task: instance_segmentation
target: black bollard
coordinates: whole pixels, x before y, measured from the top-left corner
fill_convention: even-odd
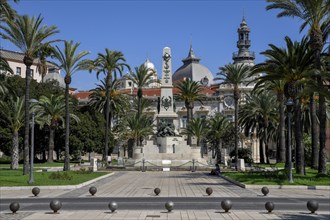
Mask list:
[[[230,200],[226,199],[227,200],[223,200],[221,203],[222,210],[223,209],[224,209],[226,213],[227,212],[232,208],[232,202]]]
[[[154,191],[155,195],[159,195],[161,191],[160,188],[155,188]]]
[[[313,214],[318,210],[319,206],[318,202],[315,200],[309,200],[307,203],[307,207],[310,212],[311,210],[312,215]]]
[[[268,187],[262,187],[261,192],[265,195],[263,196],[268,196],[266,195],[270,192],[269,191]]]
[[[174,203],[171,201],[169,201],[165,203],[165,208],[169,211],[167,212],[171,212],[172,211],[174,207]]]
[[[13,214],[14,214],[19,210],[20,206],[18,202],[12,202],[9,207]]]
[[[61,209],[62,205],[62,204],[59,200],[55,199],[56,200],[52,200],[50,203],[50,207],[53,211],[54,213],[58,213],[57,211]]]
[[[37,196],[40,192],[40,188],[36,187],[35,186],[32,190],[32,194],[35,196]]]
[[[207,195],[209,195],[209,196],[213,193],[213,189],[211,187],[207,187],[206,190]]]
[[[96,194],[97,190],[98,189],[94,186],[91,186],[89,189],[89,193],[93,196]]]
[[[268,201],[268,202],[265,203],[265,209],[270,213],[273,211],[275,206],[274,207],[274,203]]]
[[[111,211],[111,212],[115,212],[117,210],[118,206],[118,204],[116,202],[112,201],[113,202],[109,202],[108,206]]]

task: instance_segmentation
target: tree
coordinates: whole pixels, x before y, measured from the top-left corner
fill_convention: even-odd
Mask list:
[[[330,31],[330,18],[329,14],[330,8],[330,1],[328,0],[278,0],[266,0],[271,3],[265,8],[268,10],[275,9],[279,9],[282,11],[276,17],[299,17],[303,22],[300,28],[300,32],[308,26],[309,28],[310,45],[313,52],[315,68],[319,71],[321,70],[321,63],[320,54],[323,49],[325,42],[329,35]],[[319,129],[319,159],[318,172],[325,174],[327,173],[326,164],[326,151],[325,147],[326,133],[326,100],[324,94],[319,93],[319,122],[320,120]],[[312,127],[314,131],[316,121],[316,117],[314,103],[314,98],[312,97],[310,106],[311,106]],[[322,77],[315,72],[314,78],[316,78],[319,88],[325,87]],[[312,135],[312,148],[315,150],[317,144],[315,132]],[[313,162],[313,166],[316,166],[315,162]],[[314,96],[313,92],[311,95]]]
[[[138,104],[138,114],[140,114],[142,113],[141,106],[141,102],[143,95],[143,91],[142,89],[151,82],[153,74],[153,70],[149,69],[145,64],[143,64],[139,66],[141,67],[135,67],[135,72],[130,71],[130,75],[127,76],[127,78],[133,82],[133,85],[136,85],[138,90],[137,92]]]
[[[222,160],[221,152],[225,137],[231,136],[230,131],[232,131],[233,125],[233,123],[229,121],[229,119],[222,115],[218,113],[209,119],[209,129],[207,129],[208,132],[206,137],[208,141],[212,144],[213,149],[215,149],[216,156],[217,158],[217,162],[215,163],[219,164],[222,163],[221,158]]]
[[[7,0],[0,0],[0,22],[3,22],[7,20],[7,19],[12,20],[17,14],[17,13],[10,5]],[[18,0],[14,0],[15,3],[17,3],[20,1]]]
[[[295,121],[294,125],[296,148],[296,172],[304,175],[304,150],[302,142],[301,107],[300,97],[302,93],[302,89],[305,85],[305,89],[307,89],[310,82],[310,74],[313,69],[312,65],[313,61],[312,51],[309,50],[308,39],[304,37],[300,42],[293,42],[289,37],[285,37],[286,48],[280,48],[272,44],[268,45],[271,48],[261,53],[267,57],[267,60],[263,63],[257,65],[258,71],[268,73],[259,78],[259,83],[275,80],[282,80],[285,84],[295,86],[297,92],[293,97],[289,97],[294,100],[294,116]],[[288,162],[292,158],[287,158]]]
[[[42,126],[40,127],[44,127],[46,124],[49,128],[49,132],[48,155],[48,162],[53,162],[54,143],[55,133],[55,129],[59,127],[64,121],[65,109],[65,99],[64,95],[58,96],[51,95],[50,97],[45,96],[41,96],[38,103],[32,105],[33,111],[35,111],[37,115],[36,116],[36,122]]]
[[[72,75],[79,70],[83,69],[85,61],[81,59],[90,53],[86,51],[78,52],[77,53],[77,49],[81,43],[75,43],[72,41],[64,41],[64,48],[63,52],[57,45],[53,53],[54,53],[54,57],[58,60],[59,64],[55,64],[65,72],[65,76],[64,80],[66,85],[65,92],[65,150],[64,171],[70,170],[70,158],[69,147],[70,123],[69,100],[69,88],[72,79]]]
[[[12,133],[12,139],[11,160],[11,169],[18,169],[19,153],[19,137],[18,133],[21,128],[23,127],[24,123],[24,97],[12,96],[11,96],[5,100],[1,100],[0,103],[0,120],[2,120],[7,124],[10,129]]]
[[[10,66],[9,65],[7,61],[4,57],[1,56],[0,59],[0,70],[4,71],[5,72],[9,73],[13,75],[14,73]]]
[[[235,168],[236,172],[238,169],[238,137],[239,133],[238,122],[238,114],[239,108],[238,101],[240,98],[240,85],[243,83],[247,83],[249,75],[250,75],[250,68],[248,65],[242,64],[236,65],[238,64],[228,64],[224,66],[219,68],[221,72],[217,74],[219,76],[214,79],[215,80],[221,80],[223,81],[219,83],[221,84],[227,84],[232,85],[233,89],[234,100],[235,114],[235,150],[236,154],[235,155],[235,159],[236,163]]]
[[[27,15],[22,16],[17,16],[15,19],[6,21],[5,25],[0,24],[0,28],[4,31],[0,33],[3,38],[10,41],[16,46],[24,53],[24,57],[23,61],[26,66],[25,93],[25,123],[24,146],[24,160],[23,175],[26,175],[28,173],[29,161],[29,110],[30,88],[31,72],[30,68],[33,63],[36,54],[39,49],[45,44],[49,44],[57,40],[48,40],[48,38],[59,32],[56,26],[52,26],[48,27],[46,25],[42,25],[43,19],[40,15],[37,17],[30,17]]]
[[[186,129],[185,128],[185,132],[196,137],[197,139],[197,146],[200,146],[200,142],[206,135],[208,131],[207,129],[208,127],[207,123],[205,118],[193,118],[189,123]]]
[[[263,139],[264,145],[260,147],[260,162],[263,163],[265,162],[264,158],[266,158],[267,163],[269,163],[268,146],[269,141],[270,137],[269,133],[270,127],[276,128],[278,123],[278,112],[276,104],[276,96],[270,92],[264,91],[259,93],[252,93],[251,95],[247,95],[246,100],[246,104],[241,107],[239,113],[239,122],[244,128],[246,134],[256,129],[258,134],[262,133],[263,134],[258,136]]]
[[[48,45],[44,45],[37,53],[37,57],[40,59],[38,59],[37,70],[41,76],[42,77],[41,81],[42,83],[44,82],[44,78],[48,71],[48,68],[47,57],[51,56],[53,53],[54,49],[52,46]]]
[[[177,98],[183,100],[185,104],[185,106],[187,110],[187,123],[188,125],[190,121],[193,117],[194,102],[198,100],[201,104],[203,102],[202,101],[205,96],[202,93],[201,95],[202,89],[200,82],[194,81],[190,79],[188,79],[180,82],[176,85],[176,89],[177,87],[179,91]],[[189,133],[187,143],[189,145],[191,145],[191,136]]]
[[[109,141],[109,131],[111,134],[111,130],[110,112],[112,112],[111,107],[111,89],[110,85],[114,79],[116,79],[118,73],[121,77],[125,67],[130,69],[128,64],[126,64],[126,60],[122,52],[109,50],[107,47],[105,50],[105,54],[99,53],[97,57],[94,61],[89,64],[89,70],[95,70],[98,78],[100,73],[104,73],[106,76],[105,84],[106,92],[106,110],[105,115],[106,115],[105,138],[105,145],[103,157],[103,160],[106,161],[106,157],[109,153],[108,147]]]
[[[264,81],[262,77],[258,78],[257,77],[257,82],[254,88],[254,91],[263,92],[264,90],[268,91],[270,90],[274,92],[276,94],[278,106],[277,108],[279,112],[279,124],[278,133],[277,153],[276,158],[277,162],[283,162],[286,160],[285,155],[285,119],[284,90],[284,81],[282,80],[276,80]],[[260,71],[259,68],[259,64],[253,67],[253,73]],[[260,64],[261,66],[264,64]]]

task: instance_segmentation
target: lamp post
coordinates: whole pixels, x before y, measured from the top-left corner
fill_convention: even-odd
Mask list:
[[[29,184],[35,183],[34,182],[34,177],[33,173],[34,165],[34,133],[35,117],[35,113],[33,109],[32,113],[32,117],[31,130],[31,147],[30,154],[31,152],[30,159],[30,167]],[[34,99],[32,99],[29,101],[31,104],[35,103],[39,102],[38,101]]]

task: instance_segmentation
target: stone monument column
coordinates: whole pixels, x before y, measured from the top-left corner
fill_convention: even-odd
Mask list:
[[[161,90],[161,95],[159,101],[159,112],[157,116],[158,122],[163,119],[164,120],[171,121],[173,124],[173,119],[177,118],[177,114],[174,112],[173,105],[174,100],[173,97],[173,93],[172,72],[172,63],[171,50],[168,46],[163,49],[162,62],[162,69]]]

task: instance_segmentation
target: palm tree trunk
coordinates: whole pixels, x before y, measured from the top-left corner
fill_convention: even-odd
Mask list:
[[[33,59],[29,57],[25,56],[23,60],[23,61],[26,66],[26,77],[25,82],[26,86],[25,91],[25,120],[24,125],[25,123],[24,142],[24,150],[23,152],[24,156],[23,175],[27,175],[29,172],[29,121],[30,123],[29,116],[29,106],[30,92],[31,70],[30,68],[33,62]]]
[[[325,99],[324,95],[320,94],[319,95],[319,119],[320,123],[319,134],[319,142],[320,146],[319,151],[319,158],[318,173],[326,174],[327,172],[327,166],[326,168],[327,159],[325,143],[326,139],[327,122],[326,117],[326,106]],[[320,79],[318,79],[318,82],[319,86],[323,86],[323,81]]]
[[[66,171],[70,170],[70,158],[69,147],[69,143],[70,127],[69,129],[70,122],[69,103],[69,86],[71,82],[71,76],[66,75],[66,80],[65,99],[65,152],[64,165],[64,169],[62,170]]]
[[[237,172],[238,168],[238,131],[239,133],[238,126],[238,96],[234,94],[234,98],[235,112],[235,141],[235,169]]]
[[[266,160],[265,159],[265,149],[264,142],[261,138],[259,141],[260,160],[260,163],[263,164],[264,164]]]
[[[192,107],[191,109],[190,105],[186,105],[187,111],[187,126],[189,125],[190,121],[192,118]],[[187,145],[191,146],[192,142],[192,138],[191,134],[188,133],[187,138]]]
[[[106,161],[106,157],[108,156],[108,152],[109,134],[109,130],[110,118],[109,114],[110,110],[110,92],[111,76],[109,75],[107,75],[106,84],[106,113],[105,118],[106,116],[105,136],[105,148],[104,150],[103,161]]]
[[[50,127],[49,136],[49,145],[48,154],[48,158],[47,162],[53,162],[53,158],[54,146],[54,134],[55,132],[53,127]]]
[[[286,155],[285,150],[285,113],[285,107],[283,103],[284,97],[284,96],[282,93],[279,97],[279,103],[280,119],[279,130],[280,128],[278,151],[277,158],[277,162],[283,162],[286,160],[285,155]]]
[[[268,133],[267,128],[268,130],[268,125],[264,127],[265,131],[265,136],[264,140],[265,144],[265,151],[266,161],[268,165],[270,163],[269,158],[269,154],[268,139]]]
[[[301,116],[301,109],[300,100],[297,98],[295,101],[295,113],[294,117],[295,121],[294,128],[295,128],[295,132],[296,152],[296,173],[299,174],[304,175],[304,147],[302,141],[302,135]]]
[[[19,159],[19,155],[18,140],[18,131],[14,131],[13,133],[12,142],[13,146],[12,146],[11,163],[11,169],[14,170],[18,169],[19,165],[18,163]]]
[[[216,150],[217,160],[216,164],[221,164],[222,160],[221,150],[222,146],[221,141],[217,144]]]
[[[311,126],[311,134],[312,148],[311,157],[312,161],[311,162],[311,166],[313,169],[317,169],[318,167],[318,140],[317,135],[318,137],[318,131],[316,117],[316,111],[314,98],[314,94],[313,92],[310,96],[310,108]]]

